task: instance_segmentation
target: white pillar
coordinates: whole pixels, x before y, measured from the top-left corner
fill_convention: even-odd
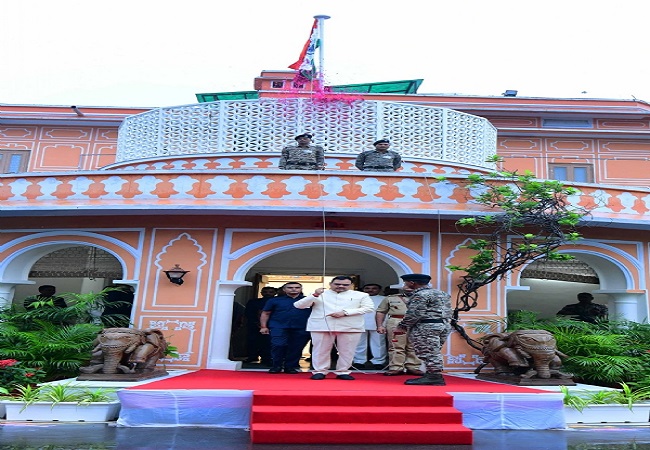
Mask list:
[[[15,291],[15,284],[11,283],[0,283],[0,309],[4,309],[10,306],[12,303]]]
[[[0,310],[9,307],[12,303],[14,298],[15,292],[15,287],[18,285],[33,285],[36,283],[32,281],[13,281],[5,280],[4,282],[0,282]]]
[[[597,290],[591,292],[594,294],[607,294],[610,298],[609,319],[622,319],[637,322],[642,322],[648,318],[646,291],[636,290]]]
[[[233,370],[240,370],[242,363],[239,361],[233,361],[229,360],[229,355],[234,297],[234,293],[237,288],[244,286],[251,286],[252,283],[245,281],[241,282],[237,281],[217,281],[217,288],[211,333],[209,342],[207,368],[210,369]]]

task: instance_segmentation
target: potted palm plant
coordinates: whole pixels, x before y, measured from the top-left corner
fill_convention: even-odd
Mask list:
[[[11,394],[5,393],[1,398],[0,403],[4,405],[6,412],[6,420],[35,421],[62,421],[69,422],[86,421],[91,422],[112,420],[116,418],[119,411],[120,404],[115,395],[115,390],[102,388],[88,389],[69,383],[38,386],[30,385],[18,386]]]
[[[650,388],[632,389],[625,383],[621,383],[621,389],[571,392],[566,386],[559,386],[564,395],[565,413],[565,419],[568,424],[583,423],[650,423]]]

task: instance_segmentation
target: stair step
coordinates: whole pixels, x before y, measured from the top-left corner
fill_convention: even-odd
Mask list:
[[[338,424],[334,427],[327,423],[309,423],[285,424],[253,423],[251,427],[251,441],[256,444],[274,443],[287,444],[410,444],[436,445],[445,444],[472,445],[472,431],[459,424],[404,424],[386,423],[374,424],[344,423]]]
[[[384,392],[348,391],[318,392],[317,396],[312,392],[305,394],[282,391],[278,392],[268,391],[254,392],[253,405],[274,405],[295,406],[299,405],[314,406],[346,406],[352,404],[356,406],[382,406],[386,405],[415,406],[453,406],[453,398],[450,394],[434,395],[425,392],[405,395],[401,392]]]
[[[251,419],[253,423],[297,423],[308,422],[347,423],[361,421],[365,423],[384,423],[388,421],[395,423],[435,423],[439,424],[462,423],[462,413],[453,407],[445,406],[428,406],[422,407],[400,406],[309,406],[304,405],[290,406],[283,406],[259,405],[253,404]]]

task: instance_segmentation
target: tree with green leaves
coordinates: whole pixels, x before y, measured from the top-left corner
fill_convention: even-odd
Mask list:
[[[459,313],[468,311],[476,306],[480,288],[504,277],[514,270],[535,259],[562,260],[573,259],[570,255],[559,253],[558,248],[565,244],[578,241],[582,236],[576,231],[584,216],[588,214],[587,209],[569,203],[568,197],[577,194],[577,190],[558,181],[537,179],[532,172],[527,171],[522,174],[512,171],[496,171],[485,175],[473,174],[468,176],[466,188],[473,201],[494,211],[460,219],[457,223],[458,227],[473,230],[476,236],[465,248],[476,251],[466,266],[447,266],[451,271],[466,272],[462,276],[452,321],[452,325],[473,348],[481,349],[480,345],[471,339],[458,323]],[[501,158],[495,157],[492,162],[500,162]],[[447,180],[441,176],[440,181]]]

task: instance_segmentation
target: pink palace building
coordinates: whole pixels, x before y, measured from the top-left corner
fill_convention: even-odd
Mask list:
[[[130,284],[135,290],[131,320],[136,328],[160,328],[181,357],[165,361],[168,368],[195,370],[201,368],[239,369],[245,352],[242,333],[230,334],[234,302],[244,304],[264,286],[279,286],[290,279],[303,282],[306,292],[340,274],[353,275],[358,284],[399,285],[401,274],[413,272],[431,273],[433,286],[455,294],[459,278],[445,266],[462,265],[473,252],[462,247],[473,238],[454,224],[479,208],[469,200],[461,182],[471,173],[487,173],[495,168],[487,159],[500,154],[508,170],[531,170],[540,178],[564,180],[580,190],[571,202],[594,207],[580,242],[560,249],[576,258],[562,264],[534,263],[481,291],[479,307],[461,315],[461,324],[504,317],[511,310],[532,310],[547,318],[586,290],[609,307],[610,315],[641,322],[648,319],[650,196],[650,105],[644,101],[619,100],[523,98],[510,90],[498,97],[418,95],[419,80],[332,87],[331,94],[315,94],[310,83],[296,85],[293,71],[265,71],[255,81],[255,91],[196,95],[200,103],[155,109],[78,106],[0,105],[0,303],[20,303],[41,284],[54,284],[59,292],[95,292],[112,283]],[[278,170],[280,150],[302,132],[314,132],[314,143],[326,148],[326,168],[322,171]],[[361,172],[354,167],[355,156],[379,138],[388,138],[404,160],[399,172]],[[444,351],[447,371],[472,371],[481,357],[455,332]],[[183,285],[169,282],[165,272],[177,265],[186,272]],[[449,182],[436,182],[442,174]]]

